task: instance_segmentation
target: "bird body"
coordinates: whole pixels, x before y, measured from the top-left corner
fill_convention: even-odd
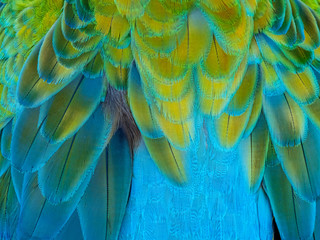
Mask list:
[[[272,215],[283,239],[320,239],[319,229],[320,161],[318,150],[320,143],[320,107],[319,96],[320,60],[320,8],[317,0],[56,0],[1,1],[0,26],[0,138],[0,236],[4,239],[65,239],[73,235],[88,239],[129,239],[129,230],[142,232],[141,239],[148,239],[149,225],[142,222],[141,216],[152,219],[141,207],[158,202],[137,195],[137,187],[147,184],[135,177],[148,180],[148,172],[153,168],[142,163],[151,157],[159,169],[181,195],[181,202],[191,196],[190,209],[196,212],[188,216],[195,232],[178,237],[173,223],[168,231],[163,231],[163,239],[195,239],[207,236],[195,221],[207,217],[220,219],[212,225],[220,226],[222,218],[217,217],[229,208],[243,213],[252,202],[257,210],[254,214],[259,224],[248,221],[259,230],[252,238],[272,239],[270,220]],[[234,185],[227,181],[231,189],[199,194],[193,184],[206,185],[214,174],[222,173],[220,168],[214,168],[211,164],[234,170],[222,175],[235,180]],[[218,203],[214,198],[251,192],[243,209],[241,201]],[[157,190],[165,203],[170,192],[162,183],[158,186],[146,186],[145,195]],[[212,239],[238,238],[246,235],[225,235],[228,227],[224,226],[219,234],[213,230]],[[155,212],[153,222],[165,230],[163,214]],[[171,204],[172,209],[163,211],[178,222],[174,214],[178,208]],[[151,211],[161,211],[162,203]],[[141,148],[145,148],[147,153],[138,155]],[[240,178],[246,183],[245,187],[238,182]],[[128,209],[142,212],[129,214]],[[233,168],[230,159],[237,161]]]

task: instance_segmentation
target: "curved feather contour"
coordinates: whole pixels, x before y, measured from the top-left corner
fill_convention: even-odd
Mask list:
[[[153,139],[147,137],[143,137],[146,146],[148,150],[150,155],[157,165],[162,172],[169,178],[175,182],[181,184],[185,183],[187,180],[184,164],[184,153],[177,149],[172,146],[165,137]]]
[[[107,188],[108,192],[107,199],[107,214],[108,224],[107,231],[106,235],[108,239],[117,240],[121,226],[122,221],[125,214],[127,204],[129,199],[129,195],[131,187],[133,159],[132,151],[129,146],[128,138],[120,128],[111,139],[106,153],[108,185]]]
[[[103,86],[102,88],[103,81],[102,77],[90,79],[80,74],[76,79],[54,97],[51,105],[48,109],[46,118],[41,129],[44,136],[52,143],[59,142],[69,138],[71,136],[82,126],[94,111],[100,102]]]
[[[24,109],[17,117],[13,132],[11,148],[11,156],[12,166],[23,172],[28,171],[36,171],[46,163],[54,152],[59,148],[61,144],[52,144],[40,133],[40,129],[44,122],[46,118],[39,118],[40,112],[40,108],[26,109]]]
[[[38,186],[38,179],[37,174],[33,173],[34,174],[25,174],[24,179],[21,201],[21,208],[19,221],[17,230],[19,238],[23,238],[32,239],[30,238],[46,239],[55,237],[60,231],[68,220],[76,208],[88,184],[90,178],[86,177],[82,183],[80,189],[69,201],[59,204],[54,205],[47,200],[42,194]]]
[[[14,238],[17,225],[19,218],[19,214],[20,208],[16,194],[14,185],[13,184],[10,169],[9,169],[0,177],[0,193],[1,191],[0,198],[0,239],[10,239]]]
[[[305,139],[307,132],[307,121],[306,117],[300,107],[287,93],[275,96],[264,96],[263,101],[263,110],[268,124],[271,137],[273,141],[277,144],[281,146],[293,146],[299,143],[301,139]]]
[[[264,174],[264,182],[274,215],[282,237],[288,239],[319,238],[319,214],[315,214],[315,202],[320,196],[319,157],[320,104],[319,95],[320,47],[320,7],[316,0],[134,0],[29,0],[7,0],[0,4],[0,132],[1,136],[0,173],[0,238],[25,239],[103,238],[118,239],[130,192],[133,153],[138,143],[139,130],[153,160],[168,178],[179,184],[187,182],[185,166],[189,166],[183,152],[197,145],[203,134],[208,134],[215,146],[226,151],[234,150],[239,146],[250,189],[257,192]],[[259,202],[266,202],[261,189]],[[14,231],[17,221],[19,227]]]
[[[264,180],[265,188],[271,204],[272,209],[280,234],[283,239],[308,239],[312,237],[315,222],[316,208],[315,202],[311,203],[303,200],[295,193],[290,183],[287,179],[280,165],[272,166],[267,166],[265,171]]]
[[[317,149],[320,143],[320,135],[318,130],[310,122],[309,126],[307,138],[304,140],[300,140],[300,143],[295,146],[282,147],[275,144],[275,149],[277,153],[278,157],[289,180],[295,190],[300,197],[309,201],[315,201],[320,194],[320,171],[317,170],[320,168],[320,158]]]
[[[249,187],[252,192],[256,192],[260,186],[263,177],[265,166],[265,161],[267,157],[267,153],[269,144],[269,134],[266,122],[262,113],[255,127],[249,137],[242,140],[239,147],[240,155],[244,165],[246,172],[246,176],[248,179]]]
[[[37,70],[38,60],[38,56],[43,42],[39,42],[33,49],[22,68],[19,78],[17,94],[18,100],[21,105],[28,107],[36,107],[40,105],[44,102],[49,98],[54,95],[67,85],[68,81],[61,83],[53,84],[49,84],[42,79],[40,77]]]
[[[143,92],[141,79],[138,71],[136,67],[135,63],[133,63],[130,69],[129,77],[128,82],[129,80],[129,88],[128,95],[130,107],[135,120],[140,131],[144,136],[151,138],[155,138],[159,137],[163,135],[160,128],[157,123],[155,117],[152,112],[151,108],[148,103],[145,97]]]
[[[3,129],[1,136],[1,153],[5,158],[10,159],[11,157],[11,144],[13,128],[13,120],[14,122],[13,118]]]
[[[76,134],[65,142],[49,160],[45,166],[39,170],[39,177],[38,175],[39,186],[44,196],[53,204],[58,204],[69,200],[78,190],[83,181],[91,176],[96,165],[99,157],[108,138],[112,127],[112,119],[106,119],[102,106],[99,106],[86,123]]]

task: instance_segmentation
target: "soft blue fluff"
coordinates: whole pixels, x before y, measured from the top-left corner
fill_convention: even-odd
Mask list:
[[[261,190],[255,195],[249,193],[245,180],[240,168],[240,163],[236,152],[220,152],[213,150],[212,144],[208,142],[208,151],[205,147],[204,136],[198,147],[194,147],[187,160],[188,164],[189,182],[185,187],[174,187],[159,171],[147,152],[143,143],[137,150],[134,163],[133,181],[129,204],[121,231],[119,239],[159,240],[166,239],[174,240],[185,239],[199,240],[208,239],[272,239],[273,234],[272,225],[272,217],[268,200]]]

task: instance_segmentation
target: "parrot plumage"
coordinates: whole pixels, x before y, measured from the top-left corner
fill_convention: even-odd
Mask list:
[[[213,182],[206,187],[204,177],[219,179],[228,172],[230,179],[224,184],[238,184],[238,179],[243,178],[246,186],[235,191],[249,190],[255,206],[259,232],[251,239],[273,239],[270,222],[273,217],[282,239],[320,239],[320,102],[319,98],[320,66],[320,2],[315,0],[23,0],[0,0],[0,15],[0,239],[134,239],[122,229],[139,229],[144,232],[139,239],[151,239],[150,226],[141,221],[143,215],[162,226],[164,213],[174,218],[176,214],[154,198],[138,201],[139,182],[144,193],[154,194],[168,200],[172,189],[186,189],[186,193],[178,190],[182,203],[184,195],[193,195],[191,221],[202,223],[201,214],[220,214],[228,216],[227,209],[241,210],[238,202],[212,202],[212,213],[202,208],[213,197],[200,194],[201,189],[216,187],[220,193],[216,196],[229,198],[231,192]],[[193,223],[190,234],[180,238],[175,235],[177,226],[173,225],[168,232],[163,231],[162,239],[199,239],[207,234]],[[152,175],[146,161],[152,159],[164,176],[170,180],[170,186],[166,186],[155,173],[154,180],[160,184],[151,184]],[[210,239],[241,239],[240,235],[213,235]],[[213,222],[217,229],[228,229],[220,222]],[[142,148],[146,149],[148,157],[139,156]],[[144,210],[148,206],[153,209],[153,217]],[[142,225],[135,228],[134,221]],[[128,216],[127,209],[134,212]],[[160,210],[152,206],[157,203]],[[135,207],[143,212],[136,213]]]

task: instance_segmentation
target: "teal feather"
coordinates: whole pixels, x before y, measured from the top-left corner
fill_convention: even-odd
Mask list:
[[[42,167],[51,156],[59,147],[62,144],[51,144],[40,132],[40,128],[43,124],[45,119],[39,119],[40,108],[36,108],[34,109],[25,109],[18,115],[17,120],[14,127],[11,148],[11,157],[12,165],[20,171],[35,171]]]
[[[83,236],[81,229],[80,223],[77,211],[75,210],[71,217],[69,218],[68,222],[64,225],[63,229],[62,229],[54,240],[64,240],[69,239],[82,240],[84,239]]]
[[[319,240],[320,238],[320,199],[318,199],[316,203],[316,216],[315,225],[314,232],[314,236],[313,236],[315,240]]]
[[[263,96],[263,110],[268,124],[271,137],[272,141],[277,144],[281,146],[293,146],[299,143],[301,139],[305,139],[307,132],[307,120],[299,105],[286,93],[281,95],[275,96]]]
[[[10,159],[11,154],[10,153],[11,144],[13,124],[13,118],[4,128],[2,131],[1,138],[1,153],[5,158]]]
[[[62,83],[54,84],[48,84],[42,79],[40,77],[37,70],[39,52],[42,45],[42,40],[34,47],[27,59],[23,67],[19,77],[17,93],[18,102],[22,105],[26,107],[36,107],[40,105],[58,92],[66,86],[69,82],[67,81]]]
[[[63,14],[64,20],[68,26],[74,29],[80,28],[84,27],[88,25],[88,22],[83,21],[80,19],[76,9],[75,4],[68,3],[68,1],[65,1],[64,9]]]
[[[79,19],[85,22],[90,22],[94,21],[94,12],[90,9],[88,0],[76,0],[75,3],[76,8]]]
[[[94,174],[86,191],[78,206],[78,211],[83,232],[84,238],[87,239],[106,239],[117,240],[129,196],[129,192],[131,184],[132,170],[132,154],[125,135],[122,130],[118,130],[111,140],[108,147],[101,155]]]
[[[55,96],[51,105],[47,112],[47,116],[41,129],[41,131],[46,138],[52,142],[60,142],[72,136],[87,120],[95,110],[100,101],[103,88],[103,77],[93,79],[84,77],[83,75],[79,75],[75,81],[70,84]]]
[[[279,0],[277,1],[273,1],[274,16],[274,20],[271,29],[272,31],[277,32],[279,28],[283,25],[285,19],[286,13],[286,9],[288,6],[288,1],[284,0]]]
[[[112,125],[112,119],[106,119],[102,106],[100,105],[85,124],[74,136],[67,140],[51,158],[45,166],[39,170],[39,186],[43,194],[48,200],[54,204],[67,201],[77,192],[81,184],[85,178],[91,176],[96,165],[99,157],[109,136]]]
[[[80,220],[83,233],[85,239],[104,239],[107,233],[108,223],[108,172],[107,151],[103,151],[99,159],[99,161],[91,180],[85,193],[78,205],[78,212]]]
[[[320,145],[320,135],[318,131],[312,123],[309,123],[308,135],[305,141],[301,140],[301,142],[295,146],[289,147],[281,147],[276,144],[274,146],[277,153],[279,159],[288,178],[294,189],[300,197],[309,201],[315,201],[320,194],[320,156],[318,152],[318,148]]]
[[[128,83],[128,94],[129,102],[131,110],[136,122],[139,129],[142,134],[143,135],[152,139],[161,137],[163,134],[152,112],[151,108],[146,99],[143,91],[141,78],[135,63],[133,63],[130,69]]]
[[[17,170],[16,168],[12,167],[11,168],[11,174],[12,182],[16,193],[17,199],[18,197],[18,202],[21,203],[21,199],[22,193],[23,182],[24,176],[25,174]]]
[[[10,170],[9,168],[4,175],[0,179],[0,193],[1,191],[0,198],[0,239],[13,239],[14,232],[15,232],[19,217],[19,208],[20,208],[11,177]]]
[[[45,37],[42,44],[39,52],[38,65],[38,72],[40,77],[49,83],[55,83],[53,84],[59,83],[68,82],[75,77],[73,76],[78,75],[80,68],[79,66],[77,69],[66,67],[62,64],[60,62],[54,50],[53,43],[53,34],[57,24],[59,24],[58,20],[51,28]]]
[[[5,173],[10,166],[10,161],[3,156],[1,152],[0,155],[0,177]]]
[[[70,59],[80,56],[82,53],[83,52],[73,47],[70,41],[65,38],[62,31],[62,22],[61,24],[62,18],[60,17],[57,21],[57,23],[54,29],[53,36],[53,40],[52,44],[54,49],[54,51],[58,57],[60,57]]]
[[[38,186],[38,178],[36,173],[31,174],[25,174],[21,202],[21,208],[19,221],[17,230],[18,232],[18,239],[50,239],[55,237],[61,230],[72,214],[75,210],[77,205],[82,197],[90,178],[91,177],[86,177],[82,183],[80,189],[69,201],[59,204],[53,205],[43,196]]]
[[[117,240],[123,219],[126,209],[129,197],[129,193],[131,188],[131,184],[133,163],[133,153],[129,145],[128,140],[123,131],[119,129],[112,138],[109,144],[107,152],[107,156],[108,182],[108,218],[107,239],[113,240]]]
[[[268,166],[266,167],[264,179],[265,188],[270,201],[274,217],[282,239],[310,239],[312,235],[315,222],[315,218],[316,204],[302,200],[299,196],[297,196],[286,177],[280,165],[272,166],[274,167]]]

